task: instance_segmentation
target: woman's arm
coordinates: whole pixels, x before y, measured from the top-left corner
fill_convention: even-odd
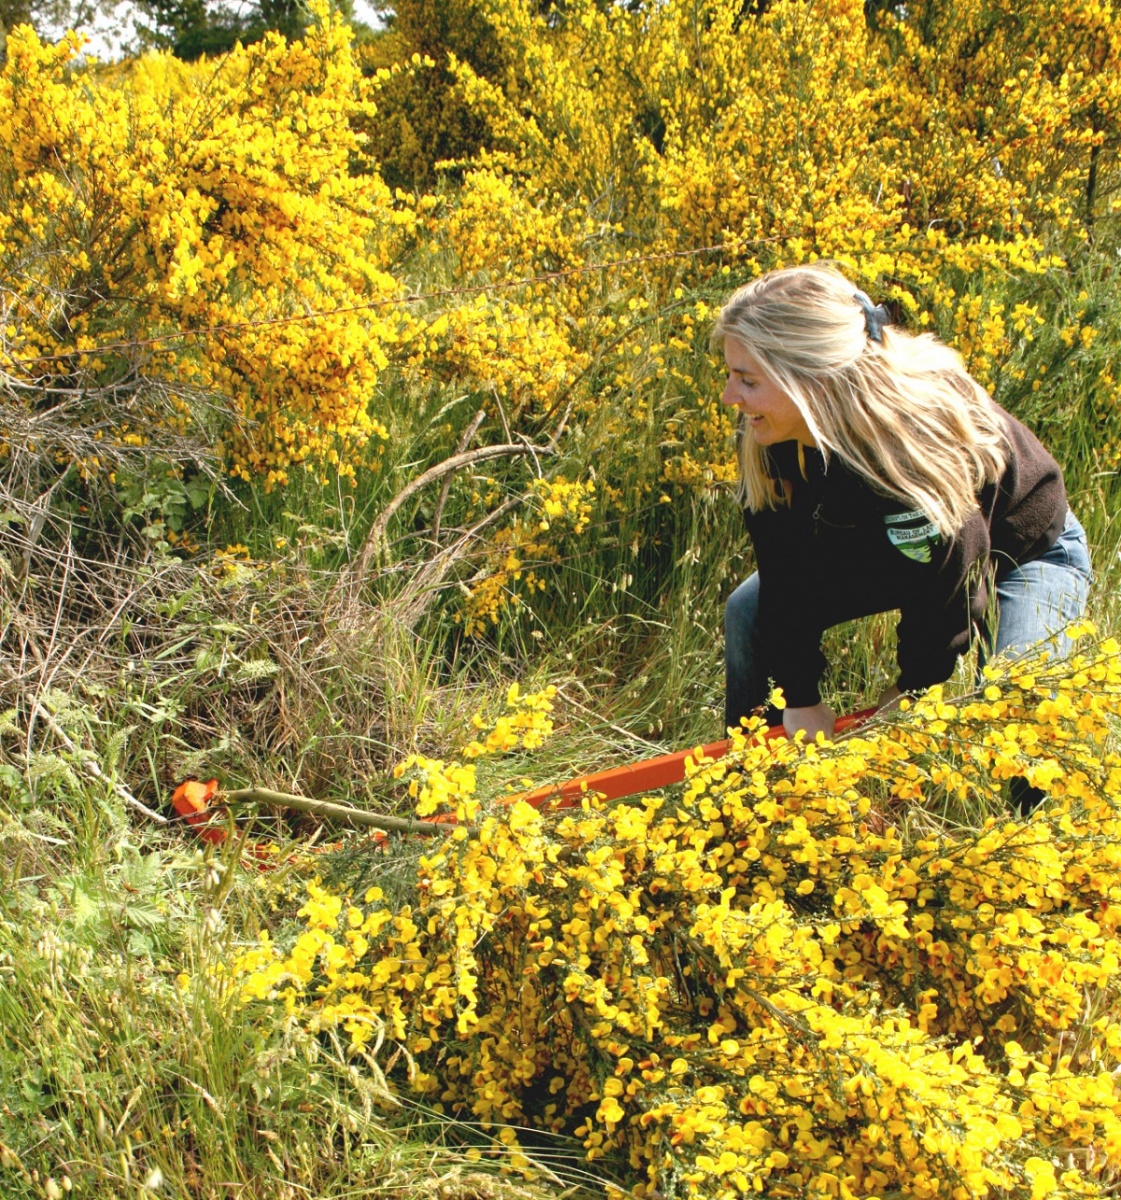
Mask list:
[[[827,664],[820,645],[824,625],[819,598],[820,582],[815,571],[815,549],[808,537],[804,524],[789,508],[747,514],[747,526],[752,540],[760,583],[758,619],[759,639],[766,648],[767,662],[790,707],[811,709],[820,702],[819,680]]]
[[[959,656],[968,652],[975,624],[983,622],[988,601],[987,571],[990,549],[989,528],[979,508],[950,542],[943,545],[926,567],[926,584],[914,593],[902,607],[897,632],[898,687],[905,691],[919,691],[948,679],[953,673]]]

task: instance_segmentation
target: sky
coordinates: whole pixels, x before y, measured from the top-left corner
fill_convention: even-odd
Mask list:
[[[86,51],[104,62],[122,57],[133,37],[133,25],[135,8],[131,0],[118,0],[115,6],[97,12],[91,21],[78,26],[78,30],[87,34],[89,41]],[[354,0],[354,14],[356,19],[377,29],[381,24],[370,4],[363,0]],[[65,31],[61,28],[56,30],[45,28],[40,31],[44,37],[56,39]]]

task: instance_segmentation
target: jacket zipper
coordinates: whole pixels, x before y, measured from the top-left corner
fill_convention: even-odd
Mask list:
[[[824,498],[817,503],[812,513],[813,535],[817,540],[822,524],[833,530],[849,530],[857,528],[856,523],[839,523],[823,519],[822,512],[825,502]]]

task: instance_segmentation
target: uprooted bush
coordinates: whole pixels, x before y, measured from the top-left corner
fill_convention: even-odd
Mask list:
[[[392,908],[373,888],[360,900],[311,883],[300,934],[282,949],[267,933],[231,966],[246,1003],[267,1023],[280,1003],[313,1030],[345,1029],[357,1060],[449,1115],[479,1124],[510,1168],[534,1170],[533,1128],[582,1139],[588,1158],[632,1195],[729,1197],[761,1189],[768,1196],[1102,1195],[1121,1167],[1121,1101],[1113,1073],[1119,1058],[1121,760],[1109,746],[1110,724],[1121,706],[1121,651],[1112,639],[1077,659],[990,673],[983,693],[953,704],[933,691],[902,716],[831,744],[764,743],[744,736],[725,760],[699,763],[685,787],[606,806],[589,795],[579,809],[541,812],[522,801],[487,807],[475,796],[475,763],[411,760],[404,765],[421,813],[455,813],[455,834],[420,860],[415,904]],[[1007,816],[1007,781],[1020,778],[1046,795],[1030,818]],[[548,697],[531,697],[518,711],[545,711]],[[953,816],[990,813],[973,828]]]

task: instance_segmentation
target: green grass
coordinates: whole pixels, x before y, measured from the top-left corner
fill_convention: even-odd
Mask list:
[[[335,1038],[307,1033],[295,1022],[261,1024],[243,1009],[222,971],[261,927],[285,927],[306,873],[320,866],[304,857],[297,866],[261,873],[238,862],[234,844],[212,851],[179,834],[134,827],[107,789],[64,778],[61,767],[37,796],[36,810],[64,810],[64,822],[27,821],[0,829],[0,860],[6,885],[0,898],[0,1021],[5,1033],[0,1062],[0,1179],[6,1198],[53,1196],[56,1188],[99,1198],[163,1195],[215,1198],[241,1193],[280,1198],[417,1195],[418,1179],[462,1174],[461,1196],[483,1186],[463,1152],[489,1140],[434,1113],[423,1114],[389,1096],[379,1066],[388,1067],[389,1047],[363,1061],[349,1058]],[[383,854],[369,878],[385,887],[409,862]],[[553,1170],[579,1170],[576,1150],[562,1145],[542,1154]],[[358,877],[342,853],[322,860],[324,868]],[[529,1195],[492,1177],[486,1194]],[[6,807],[20,804],[8,791]]]

